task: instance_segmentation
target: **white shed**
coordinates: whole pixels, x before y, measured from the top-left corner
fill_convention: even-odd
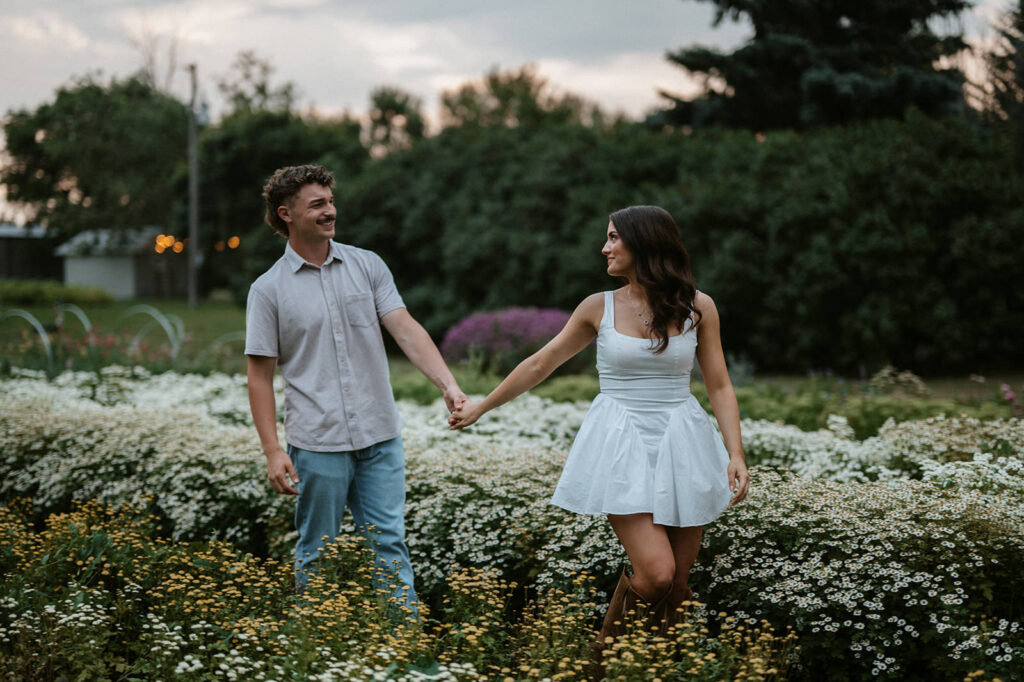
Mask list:
[[[56,255],[64,258],[64,283],[102,287],[118,299],[128,299],[140,297],[175,297],[187,294],[187,264],[185,254],[162,249],[158,252],[155,248],[159,228],[154,227],[135,230],[93,230],[80,233],[56,249]]]

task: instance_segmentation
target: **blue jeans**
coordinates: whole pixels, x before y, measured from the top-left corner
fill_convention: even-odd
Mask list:
[[[315,452],[287,446],[299,479],[295,523],[299,536],[295,550],[297,582],[300,588],[304,587],[315,560],[323,547],[323,537],[331,539],[337,537],[347,503],[358,528],[376,527],[372,539],[378,566],[396,574],[400,585],[394,589],[393,595],[399,604],[405,604],[414,609],[415,594],[409,553],[404,541],[404,514],[405,491],[404,451],[401,438],[397,437],[359,450],[343,452]]]

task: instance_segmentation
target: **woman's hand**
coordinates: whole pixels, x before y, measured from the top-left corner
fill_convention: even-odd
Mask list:
[[[479,419],[483,412],[480,408],[480,403],[475,403],[467,399],[460,407],[452,411],[449,420],[449,430],[459,430],[471,425]]]
[[[729,485],[734,494],[729,506],[737,504],[745,498],[749,489],[750,477],[745,462],[742,457],[730,457],[727,473]]]

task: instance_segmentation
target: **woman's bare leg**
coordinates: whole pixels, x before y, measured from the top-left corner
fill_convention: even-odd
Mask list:
[[[673,601],[679,603],[692,597],[692,593],[688,586],[689,574],[698,554],[701,545],[702,533],[702,526],[695,526],[691,527],[666,527],[667,535],[673,552],[675,569],[673,587]]]
[[[665,527],[653,523],[652,514],[608,515],[609,520],[620,542],[625,549],[632,565],[634,573],[630,580],[632,589],[646,601],[652,602],[661,598],[672,584],[677,573],[674,549]]]

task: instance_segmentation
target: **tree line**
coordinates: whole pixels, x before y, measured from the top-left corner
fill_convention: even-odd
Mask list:
[[[530,67],[489,73],[442,96],[440,129],[427,135],[421,101],[394,87],[377,88],[364,117],[319,118],[297,111],[292,84],[274,85],[268,64],[244,52],[221,84],[230,110],[201,134],[201,226],[205,288],[227,287],[242,301],[249,283],[280,255],[284,243],[261,223],[260,186],[275,167],[322,162],[338,177],[339,239],[380,252],[390,265],[408,305],[435,336],[473,311],[519,305],[571,308],[587,294],[610,286],[599,251],[610,211],[633,203],[659,204],[675,216],[694,261],[699,287],[713,295],[722,314],[726,346],[761,369],[871,371],[887,363],[933,374],[1020,366],[1023,298],[1014,274],[1024,252],[1024,209],[1022,180],[1021,11],[1019,4],[1002,20],[998,43],[986,57],[991,77],[966,102],[963,74],[947,60],[963,47],[962,35],[935,35],[934,18],[955,16],[969,5],[961,0],[918,0],[902,3],[856,0],[715,0],[719,18],[746,18],[755,29],[750,41],[728,54],[693,46],[668,57],[708,81],[704,96],[685,102],[666,93],[666,106],[639,122],[609,115],[579,96],[557,92]],[[76,79],[36,110],[9,112],[4,126],[10,160],[0,171],[9,199],[36,208],[38,219],[63,236],[87,229],[158,224],[184,234],[186,216],[185,107],[142,76],[122,80]],[[232,235],[241,236],[241,247],[230,254],[214,252],[214,244]]]

